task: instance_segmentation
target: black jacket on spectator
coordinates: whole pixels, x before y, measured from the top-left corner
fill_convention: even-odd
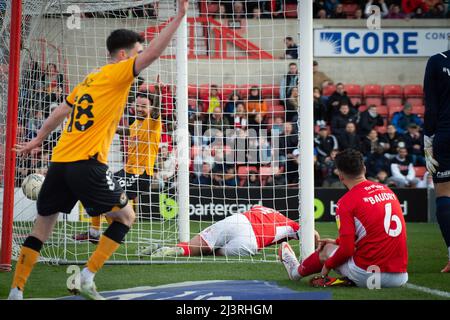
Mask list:
[[[424,153],[423,135],[421,134],[416,138],[411,136],[408,132],[404,136],[405,147],[407,148],[409,156],[410,155],[423,155]],[[414,148],[414,145],[419,145],[421,149],[418,149]]]
[[[343,131],[345,132],[338,136],[339,150],[344,150],[348,148],[351,148],[356,150],[360,150],[361,146],[360,141],[360,137],[355,133],[351,134],[347,132]]]
[[[352,122],[356,123],[356,116],[352,114],[350,112],[346,115],[342,115],[344,114],[339,113],[333,116],[331,123],[331,128],[334,135],[338,136],[344,133],[347,123]]]
[[[338,143],[338,139],[333,135],[329,135],[325,138],[321,138],[318,134],[314,140],[314,144],[316,148],[319,158],[325,158],[329,156],[332,150],[337,149],[338,149],[339,144]]]
[[[288,156],[286,155],[291,154],[292,154],[294,150],[298,148],[298,134],[294,133],[291,133],[293,134],[287,136],[283,134],[283,135],[280,136],[279,141],[279,151],[280,155]]]
[[[366,173],[368,177],[372,177],[375,178],[380,171],[384,170],[389,176],[390,174],[390,160],[385,157],[383,153],[381,153],[375,152],[367,157],[366,164],[367,173]]]
[[[329,97],[328,102],[328,109],[330,113],[331,111],[331,116],[338,114],[339,114],[339,108],[342,104],[346,104],[350,107],[351,113],[354,112],[354,106],[347,94],[345,93],[342,95],[336,92],[335,92]],[[338,102],[340,103],[336,106],[333,106],[333,103],[337,101]]]
[[[360,114],[360,118],[358,124],[358,134],[361,136],[366,136],[374,127],[379,126],[383,126],[384,122],[382,116],[378,115],[374,118],[369,114],[368,109]]]
[[[379,143],[379,139],[378,139],[374,142],[373,142],[366,136],[361,139],[361,147],[360,151],[362,152],[365,157],[369,156],[374,153],[375,153],[376,148],[380,145]]]
[[[314,103],[313,108],[314,108],[313,112],[314,116],[314,122],[317,123],[317,121],[321,121],[321,120],[329,122],[327,106],[321,101],[316,99],[314,99]]]
[[[385,152],[391,154],[396,154],[398,145],[400,142],[404,142],[404,137],[403,135],[396,132],[394,136],[391,139],[388,134],[388,133],[383,134],[380,138],[380,142],[387,143],[389,143],[389,149]]]

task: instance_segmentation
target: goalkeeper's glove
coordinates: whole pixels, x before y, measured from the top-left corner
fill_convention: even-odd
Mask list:
[[[433,154],[433,143],[434,135],[430,137],[425,135],[424,138],[424,150],[426,162],[426,166],[428,171],[433,174],[436,172],[436,167],[440,166],[439,165],[438,162],[434,159]]]

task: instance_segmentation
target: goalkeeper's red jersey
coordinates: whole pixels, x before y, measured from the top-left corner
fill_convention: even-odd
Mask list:
[[[243,214],[250,222],[254,231],[259,249],[272,245],[282,240],[298,238],[297,233],[299,228],[299,224],[273,209],[262,206],[253,206],[251,209]]]
[[[394,192],[384,185],[370,181],[365,181],[355,186],[338,201],[336,212],[336,219],[339,230],[338,243],[340,247],[332,257],[326,261],[326,265],[333,268],[341,264],[344,257],[341,253],[349,251],[342,247],[345,239],[345,245],[350,244],[350,248],[354,245],[353,259],[356,265],[365,270],[370,266],[378,266],[381,272],[387,272],[398,273],[407,271],[408,256],[406,238],[406,227],[401,206]]]

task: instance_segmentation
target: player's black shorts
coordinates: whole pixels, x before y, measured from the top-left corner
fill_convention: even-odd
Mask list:
[[[150,176],[145,173],[141,175],[127,173],[123,169],[113,174],[115,178],[121,187],[126,193],[129,199],[134,199],[141,193],[150,192]]]
[[[436,168],[436,172],[433,176],[433,181],[436,183],[442,183],[450,181],[450,132],[436,132],[433,142],[433,155],[436,160],[440,165]]]
[[[88,160],[64,163],[51,163],[37,200],[37,210],[39,215],[46,216],[61,212],[69,214],[79,199],[87,212],[90,216],[96,216],[113,210],[113,208],[122,208],[127,205],[128,199],[126,194],[115,179],[112,173],[108,170],[108,166],[93,159]]]

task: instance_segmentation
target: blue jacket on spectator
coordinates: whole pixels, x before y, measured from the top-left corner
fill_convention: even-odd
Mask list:
[[[417,116],[418,115],[412,113],[408,115],[403,111],[399,111],[401,112],[396,112],[393,117],[391,122],[395,127],[398,133],[403,134],[407,133],[407,128],[410,124],[414,123],[420,126],[421,128],[423,125],[423,120]]]

